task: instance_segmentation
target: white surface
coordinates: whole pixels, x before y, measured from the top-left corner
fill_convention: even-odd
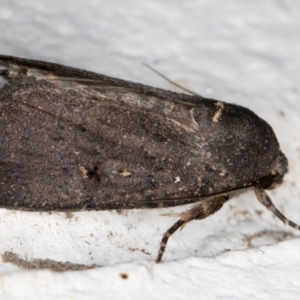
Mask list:
[[[56,1],[42,1],[0,0],[0,53],[53,61],[155,86],[168,88],[168,83],[140,64],[145,62],[156,68],[171,79],[185,84],[199,94],[248,107],[270,123],[276,133],[282,149],[289,159],[290,169],[283,186],[269,194],[279,209],[289,218],[300,224],[300,105],[299,101],[300,63],[300,2],[279,0],[225,1],[220,0],[162,1]],[[230,202],[219,212],[206,220],[191,223],[171,238],[161,265],[153,264],[162,234],[177,220],[170,217],[161,217],[162,213],[185,210],[185,207],[164,210],[116,212],[76,212],[72,219],[61,213],[31,213],[0,210],[0,255],[9,250],[28,260],[39,258],[85,264],[97,264],[105,267],[88,271],[57,273],[49,271],[23,270],[7,263],[0,262],[0,299],[117,299],[200,299],[297,299],[300,295],[300,233],[285,226],[260,204],[251,193]],[[129,279],[122,280],[119,273],[128,273]],[[223,254],[225,248],[232,251]]]

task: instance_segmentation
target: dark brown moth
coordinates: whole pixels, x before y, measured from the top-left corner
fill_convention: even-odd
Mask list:
[[[65,211],[158,208],[196,203],[195,206],[179,215],[180,219],[164,234],[156,262],[161,259],[169,237],[179,228],[192,220],[203,219],[217,211],[230,199],[247,190],[254,190],[258,200],[286,224],[298,230],[298,225],[290,221],[277,210],[264,190],[272,189],[280,185],[288,169],[288,162],[281,150],[272,128],[263,120],[247,108],[195,95],[181,94],[52,63],[0,55],[1,75],[8,81],[0,91],[0,207],[9,209],[35,211]]]

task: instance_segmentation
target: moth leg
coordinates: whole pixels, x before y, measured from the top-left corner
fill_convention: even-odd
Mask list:
[[[222,208],[223,204],[229,200],[228,194],[224,194],[214,198],[210,198],[206,200],[203,200],[198,204],[193,207],[187,211],[180,214],[181,218],[171,227],[164,234],[160,244],[160,247],[156,261],[158,264],[161,260],[167,244],[168,240],[173,233],[181,227],[182,228],[189,222],[193,220],[198,220],[203,219],[211,215],[217,211]]]
[[[254,189],[257,199],[269,210],[274,213],[276,217],[277,217],[286,225],[288,225],[295,229],[300,230],[300,226],[297,224],[291,221],[282,214],[275,206],[272,202],[270,198],[267,194],[261,187],[257,186],[253,188]]]

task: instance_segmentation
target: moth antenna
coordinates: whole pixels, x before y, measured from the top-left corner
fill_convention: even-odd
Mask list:
[[[203,97],[196,93],[191,91],[192,90],[187,89],[171,80],[167,77],[152,67],[145,63],[142,63],[144,66],[148,68],[155,73],[166,80],[167,81],[177,87],[193,95],[197,96],[201,98],[203,98]]]
[[[285,225],[288,225],[295,229],[300,230],[300,226],[297,224],[291,221],[282,214],[275,206],[272,202],[270,198],[267,194],[261,187],[257,186],[253,188],[254,189],[257,199],[269,210],[274,213],[274,215],[280,219]]]

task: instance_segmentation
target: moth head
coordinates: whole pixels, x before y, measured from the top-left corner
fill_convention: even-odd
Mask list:
[[[285,155],[280,151],[278,156],[277,157],[271,170],[269,175],[273,176],[272,177],[272,180],[265,185],[267,186],[261,186],[265,189],[274,189],[278,187],[278,186],[282,184],[284,175],[287,173],[288,169],[288,161]]]

